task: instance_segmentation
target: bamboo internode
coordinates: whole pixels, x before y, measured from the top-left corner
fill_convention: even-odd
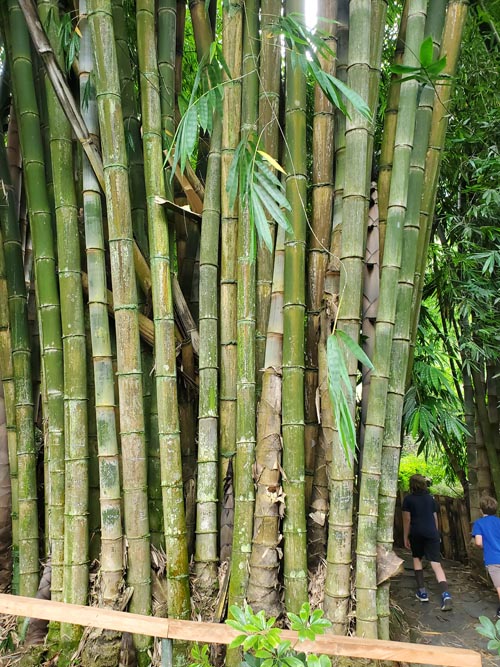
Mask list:
[[[81,625],[170,639],[223,644],[227,645],[240,633],[223,624],[207,623],[144,616],[102,608],[84,606],[4,594],[0,594],[0,612],[10,614]],[[300,644],[300,649],[306,652],[314,652],[330,655],[414,663],[447,667],[482,667],[482,662],[480,653],[471,650],[388,641],[331,635],[327,634],[316,638],[315,642],[305,641]],[[296,643],[298,638],[296,632],[283,630],[282,637]]]

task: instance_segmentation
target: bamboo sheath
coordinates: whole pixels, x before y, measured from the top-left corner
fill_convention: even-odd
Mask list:
[[[219,624],[158,618],[94,607],[90,607],[4,594],[0,594],[0,613],[58,621],[64,621],[91,627],[138,633],[161,638],[197,642],[228,644],[241,633],[225,625]],[[481,654],[472,650],[449,647],[423,645],[401,642],[365,639],[357,637],[345,637],[326,634],[316,638],[315,642],[307,641],[302,642],[296,647],[307,653],[319,653],[331,655],[423,664],[444,667],[482,667]],[[282,631],[282,638],[290,640],[293,644],[297,644],[297,633],[290,631]]]

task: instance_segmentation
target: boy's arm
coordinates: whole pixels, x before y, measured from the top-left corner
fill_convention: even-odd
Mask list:
[[[410,521],[411,517],[410,512],[406,511],[402,512],[403,521],[404,543],[405,548],[409,549],[410,548],[409,537]]]
[[[483,547],[483,540],[482,535],[478,534],[474,536],[475,541],[475,545],[481,548]]]
[[[435,522],[436,528],[439,532],[439,526],[437,513],[435,511],[433,515]]]

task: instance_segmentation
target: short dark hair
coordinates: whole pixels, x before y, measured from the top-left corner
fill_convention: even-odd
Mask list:
[[[495,515],[497,511],[498,504],[495,498],[490,496],[486,495],[481,497],[480,502],[480,508],[484,515]]]
[[[424,492],[429,493],[428,488],[429,486],[428,479],[424,476],[420,474],[415,474],[410,477],[409,484],[411,494],[412,493],[420,493]]]

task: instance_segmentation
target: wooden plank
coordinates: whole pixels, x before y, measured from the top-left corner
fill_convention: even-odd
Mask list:
[[[225,625],[145,616],[95,607],[90,607],[4,594],[0,594],[0,612],[13,615],[42,619],[158,637],[165,639],[175,639],[211,643],[229,644],[239,633]],[[313,642],[308,641],[300,643],[300,649],[306,652],[314,652],[330,655],[406,662],[449,667],[482,667],[481,654],[472,650],[398,642],[339,636],[328,634],[319,637]],[[283,638],[290,639],[293,643],[297,642],[297,633],[290,631],[282,631]]]

